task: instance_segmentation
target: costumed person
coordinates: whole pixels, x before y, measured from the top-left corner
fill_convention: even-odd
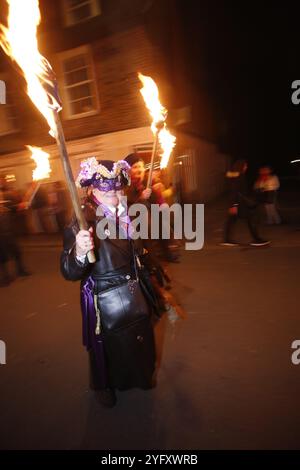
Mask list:
[[[161,182],[158,171],[154,170],[153,174],[152,187],[147,189],[147,181],[145,164],[143,159],[136,152],[128,155],[125,159],[129,164],[131,168],[130,177],[131,175],[131,186],[127,189],[126,194],[129,206],[135,203],[140,203],[145,204],[150,211],[152,204],[157,204],[161,206],[163,211],[163,206],[166,202],[163,193],[165,188]],[[179,246],[174,240],[172,227],[170,227],[170,239],[165,239],[161,236],[158,241],[161,249],[161,253],[167,262],[178,262],[179,258],[178,250]],[[150,242],[150,246],[146,247],[153,251],[158,251],[156,248],[155,243]]]
[[[84,211],[90,230],[80,230],[75,220],[64,232],[64,248],[61,258],[61,270],[64,277],[68,280],[74,281],[81,280],[81,301],[83,325],[83,341],[89,353],[91,378],[90,387],[95,391],[97,400],[105,406],[112,407],[116,402],[115,390],[124,390],[136,387],[144,389],[153,388],[156,356],[153,329],[153,314],[160,315],[160,308],[164,308],[157,297],[143,262],[144,247],[141,240],[131,240],[132,227],[122,200],[123,191],[129,184],[130,178],[129,173],[130,167],[126,161],[113,162],[108,160],[97,161],[93,156],[81,164],[81,171],[77,179],[77,184],[87,189],[89,195],[84,206]],[[89,263],[87,253],[95,248],[96,261],[93,265]]]
[[[269,244],[270,242],[261,238],[257,230],[256,215],[257,201],[249,194],[248,187],[245,175],[248,168],[248,163],[244,160],[239,160],[234,163],[231,171],[228,171],[226,175],[229,183],[230,198],[227,218],[224,230],[224,240],[222,245],[227,246],[236,246],[240,244],[233,239],[233,230],[236,223],[239,218],[246,219],[249,231],[252,237],[251,246],[259,247]]]

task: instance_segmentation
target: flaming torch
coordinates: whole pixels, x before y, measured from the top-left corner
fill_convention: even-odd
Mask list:
[[[40,182],[44,179],[49,178],[51,171],[49,160],[49,154],[40,149],[41,148],[28,146],[27,147],[31,152],[31,159],[35,160],[36,166],[32,173],[33,182],[32,184],[32,188],[26,193],[25,198],[26,203],[22,203],[28,208],[30,207],[35,196],[40,187]]]
[[[33,179],[33,181],[39,181],[46,178],[49,178],[51,171],[50,165],[49,162],[49,154],[45,152],[41,149],[37,147],[27,146],[27,147],[31,152],[32,153],[31,158],[35,161],[36,165],[36,167],[33,171],[32,175]]]
[[[150,168],[148,177],[147,188],[151,187],[155,156],[156,156],[158,145],[159,144],[162,150],[160,165],[160,169],[166,168],[172,151],[175,145],[176,139],[169,131],[166,126],[167,110],[160,102],[158,87],[152,78],[139,73],[138,76],[144,86],[140,91],[152,118],[151,129],[155,137],[152,152]]]
[[[0,45],[6,53],[19,67],[22,71],[27,84],[27,93],[34,104],[44,117],[49,125],[49,134],[56,139],[75,214],[79,224],[80,229],[87,229],[88,227],[82,211],[80,201],[75,184],[69,159],[67,152],[65,140],[61,122],[58,114],[62,109],[55,75],[48,61],[39,52],[37,37],[37,28],[40,23],[41,19],[38,0],[6,0],[9,8],[8,19],[8,27],[0,26]],[[95,256],[93,252],[88,252],[88,258],[90,262],[95,262]]]

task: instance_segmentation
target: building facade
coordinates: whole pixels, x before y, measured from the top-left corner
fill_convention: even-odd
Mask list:
[[[73,170],[76,174],[81,160],[89,156],[116,160],[135,150],[147,155],[151,153],[153,137],[150,127],[150,117],[139,92],[141,84],[138,78],[138,72],[151,76],[159,86],[161,101],[169,110],[169,125],[177,136],[178,144],[173,156],[173,162],[181,162],[184,193],[188,198],[207,199],[220,190],[219,180],[224,171],[226,158],[220,154],[214,142],[215,133],[212,113],[208,105],[193,88],[188,79],[188,69],[184,60],[184,49],[180,41],[180,23],[175,0],[39,0],[42,19],[38,34],[40,50],[50,62],[57,76],[63,107],[61,117]],[[64,180],[56,145],[48,133],[47,124],[26,95],[24,79],[13,67],[9,60],[2,54],[0,64],[0,79],[6,83],[6,104],[0,106],[0,170],[2,174],[15,175],[16,184],[19,188],[31,181],[33,165],[26,144],[41,147],[50,154],[52,171],[50,181]],[[203,180],[208,188],[214,186],[213,178],[218,178],[218,191],[203,191]],[[197,111],[202,105],[203,113],[199,121]],[[5,22],[5,10],[0,20]],[[190,104],[197,101],[197,108]],[[188,171],[192,164],[194,171]],[[207,170],[213,166],[215,171]]]

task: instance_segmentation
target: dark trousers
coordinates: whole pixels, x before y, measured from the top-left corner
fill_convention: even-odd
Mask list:
[[[8,246],[8,250],[9,256],[10,258],[14,259],[16,267],[17,273],[18,274],[19,274],[25,271],[21,251],[17,242],[16,239],[12,239],[9,244]]]
[[[16,265],[17,275],[25,271],[21,251],[17,242],[16,238],[12,235],[10,236],[8,235],[4,237],[1,237],[0,244],[0,255],[3,274],[7,273],[5,264],[9,259],[13,259]]]
[[[244,215],[243,218],[247,223],[249,231],[254,241],[259,241],[260,237],[257,230],[257,226],[256,215],[254,211],[252,210],[247,210]],[[226,221],[224,231],[224,240],[225,242],[229,242],[234,240],[233,235],[234,228],[236,224],[236,223],[239,219],[238,215],[231,215],[229,214]]]

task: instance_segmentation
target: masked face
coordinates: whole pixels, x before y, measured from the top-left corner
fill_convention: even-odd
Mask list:
[[[124,177],[121,175],[117,176],[119,177],[113,178],[106,178],[100,177],[96,179],[93,183],[93,187],[98,189],[98,190],[102,192],[117,191],[121,190],[124,186]]]

